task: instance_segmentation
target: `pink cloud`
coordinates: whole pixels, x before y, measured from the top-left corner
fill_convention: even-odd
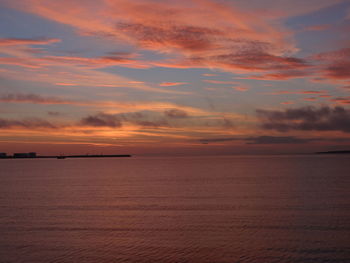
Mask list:
[[[323,78],[337,80],[343,80],[350,79],[350,48],[345,48],[337,50],[328,52],[319,53],[311,58],[315,60],[321,64],[318,66],[319,70],[318,71],[322,79]]]
[[[286,102],[282,102],[279,104],[286,105],[290,105],[295,103],[292,101],[284,101]]]
[[[27,45],[45,45],[53,43],[60,42],[61,40],[56,38],[52,38],[46,39],[47,38],[37,39],[33,39],[15,38],[0,38],[0,46],[8,46]]]
[[[323,94],[328,92],[324,91],[316,91],[307,90],[303,91],[280,91],[268,93],[271,95],[275,95],[288,94]]]
[[[209,73],[205,73],[203,74],[202,75],[202,76],[211,77],[218,76],[215,74]]]
[[[285,70],[305,69],[305,62],[300,59],[291,57],[290,54],[296,51],[292,37],[292,32],[264,16],[255,15],[256,13],[263,14],[262,10],[251,12],[247,11],[245,6],[235,5],[228,2],[218,2],[206,0],[176,1],[166,1],[162,2],[149,0],[131,1],[122,0],[90,1],[48,1],[44,3],[34,0],[23,0],[20,4],[8,1],[9,6],[42,16],[48,19],[74,27],[81,33],[95,35],[117,41],[122,41],[133,44],[139,48],[151,50],[158,52],[180,55],[180,59],[171,63],[161,62],[157,65],[166,66],[212,68],[217,68],[228,71],[255,71],[262,72],[280,69]],[[104,57],[103,62],[113,64],[116,59]],[[117,62],[136,67],[141,65],[118,60]],[[102,61],[91,60],[85,62],[91,65],[98,64]],[[78,63],[85,64],[81,59]]]
[[[250,79],[271,80],[283,80],[313,76],[317,77],[321,76],[332,79],[349,79],[348,69],[350,65],[349,59],[345,58],[339,59],[332,58],[304,59],[293,56],[298,51],[293,36],[294,32],[283,25],[283,20],[291,16],[303,15],[335,4],[342,1],[312,0],[305,2],[298,0],[291,2],[286,1],[278,2],[270,0],[263,1],[253,0],[248,3],[241,1],[218,1],[208,0],[166,1],[144,0],[134,1],[120,0],[72,1],[64,0],[60,1],[48,0],[44,5],[41,1],[33,0],[24,0],[20,3],[15,1],[5,1],[9,6],[20,10],[38,15],[50,20],[71,26],[76,29],[79,34],[95,36],[119,43],[126,43],[137,49],[142,49],[169,55],[169,59],[162,61],[137,61],[133,58],[113,55],[94,58],[84,58],[55,56],[42,58],[47,64],[53,59],[57,62],[68,63],[89,67],[120,66],[134,68],[165,67],[176,68],[203,68],[218,69],[235,73],[254,74],[246,77]],[[307,30],[319,30],[326,29],[326,25],[315,25]],[[31,44],[30,41],[17,40],[18,43]],[[310,64],[316,60],[324,66]],[[45,40],[52,43],[58,40]]]
[[[302,100],[307,101],[315,101],[319,98],[315,97],[308,97],[310,98],[305,98]]]
[[[346,97],[338,97],[331,99],[330,100],[330,101],[335,102],[339,104],[349,105],[350,103],[350,97],[348,96]]]
[[[236,82],[231,81],[227,81],[213,80],[203,80],[203,82],[205,82],[215,84],[236,84]]]
[[[24,58],[6,57],[0,57],[0,64],[11,65],[27,68],[40,68],[40,65],[34,61],[30,59]]]
[[[163,82],[159,84],[159,86],[166,87],[173,86],[177,86],[187,84],[186,82]]]
[[[236,90],[241,92],[245,92],[245,91],[249,90],[250,86],[249,86],[245,84],[241,84],[237,86],[236,86],[231,87]]]
[[[45,97],[40,95],[34,94],[7,94],[5,95],[1,95],[0,98],[0,102],[9,102],[24,103],[45,104],[69,104],[74,103],[73,101],[69,100],[65,100],[60,98],[54,97]]]

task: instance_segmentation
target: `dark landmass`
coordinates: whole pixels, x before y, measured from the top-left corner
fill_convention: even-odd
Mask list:
[[[33,155],[35,156],[25,155],[17,155],[9,156],[5,155],[7,156],[0,156],[0,159],[47,159],[51,158],[57,159],[76,158],[112,158],[127,157],[131,157],[131,155],[63,155],[55,156],[57,155],[51,156],[41,156]]]
[[[350,150],[345,150],[343,151],[332,151],[320,152],[316,152],[316,154],[350,154]]]

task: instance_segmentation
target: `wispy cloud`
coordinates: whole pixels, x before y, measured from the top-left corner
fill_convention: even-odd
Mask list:
[[[109,127],[114,128],[121,127],[122,125],[121,121],[117,116],[109,114],[101,113],[100,113],[96,115],[91,115],[83,118],[81,121],[81,122],[83,125],[99,127]]]
[[[228,3],[203,0],[194,0],[187,2],[160,2],[148,0],[133,2],[123,0],[105,1],[97,1],[87,4],[80,1],[71,2],[67,1],[56,2],[50,1],[43,5],[35,0],[24,0],[20,5],[10,2],[10,6],[39,15],[51,20],[72,26],[82,33],[104,37],[112,40],[116,39],[131,43],[141,48],[155,51],[182,55],[182,59],[175,63],[190,66],[217,68],[227,70],[253,71],[288,70],[300,69],[306,67],[303,60],[286,55],[296,51],[291,35],[287,28],[282,28],[282,24],[278,25],[265,17],[256,15],[257,9],[254,13],[246,12],[245,7]],[[149,10],[146,14],[143,10]]]
[[[45,104],[74,104],[74,101],[61,99],[56,97],[45,97],[40,95],[34,94],[24,94],[18,93],[20,94],[12,94],[0,95],[0,102],[5,102],[24,103]]]
[[[163,82],[159,84],[159,86],[166,87],[173,86],[177,86],[187,84],[186,82]]]
[[[188,113],[186,111],[178,109],[172,109],[164,111],[164,113],[167,117],[174,118],[184,118],[188,117]]]
[[[6,119],[0,119],[0,129],[13,128],[18,128],[35,129],[39,128],[40,129],[54,129],[58,127],[56,126],[45,120],[44,120],[37,118],[27,118],[25,119],[18,120]]]
[[[60,42],[61,40],[57,38],[42,38],[34,39],[16,38],[0,38],[0,46],[8,46],[27,45],[45,45],[53,43]]]
[[[242,141],[246,143],[247,144],[264,144],[268,145],[275,144],[301,144],[308,143],[319,139],[309,138],[300,138],[293,136],[257,136],[255,137],[233,137],[219,138],[201,139],[200,142],[205,143],[229,142],[236,141]]]
[[[302,29],[305,31],[322,31],[326,30],[330,28],[330,25],[326,24],[323,24],[319,25],[315,25],[307,26]]]
[[[323,91],[307,90],[303,90],[301,91],[278,91],[269,93],[267,94],[274,95],[293,94],[317,94],[315,95],[319,94],[323,94],[328,92],[327,91]]]
[[[330,99],[330,101],[335,102],[340,104],[349,105],[350,105],[350,96],[345,96],[343,97],[337,97]]]
[[[254,137],[246,138],[247,144],[302,144],[310,142],[316,140],[314,139],[310,139],[300,138],[293,136],[257,136],[259,137]]]
[[[350,79],[350,48],[346,48],[328,52],[324,52],[313,56],[313,58],[320,63],[319,70],[321,77],[337,80],[343,80]]]

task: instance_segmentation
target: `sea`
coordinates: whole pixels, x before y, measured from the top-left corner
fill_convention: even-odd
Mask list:
[[[271,156],[216,156],[194,157],[150,157],[75,159],[16,159],[0,160],[0,263],[62,263],[66,262],[99,263],[247,263],[319,263],[323,262],[350,263],[350,155],[277,155]]]

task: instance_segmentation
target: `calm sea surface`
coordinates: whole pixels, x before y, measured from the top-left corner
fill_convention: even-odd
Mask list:
[[[260,263],[280,262],[284,263],[307,262],[350,262],[350,156],[261,156],[157,158],[73,159],[0,160],[0,263],[15,262],[35,263],[64,262],[103,263],[107,262],[154,263]]]

